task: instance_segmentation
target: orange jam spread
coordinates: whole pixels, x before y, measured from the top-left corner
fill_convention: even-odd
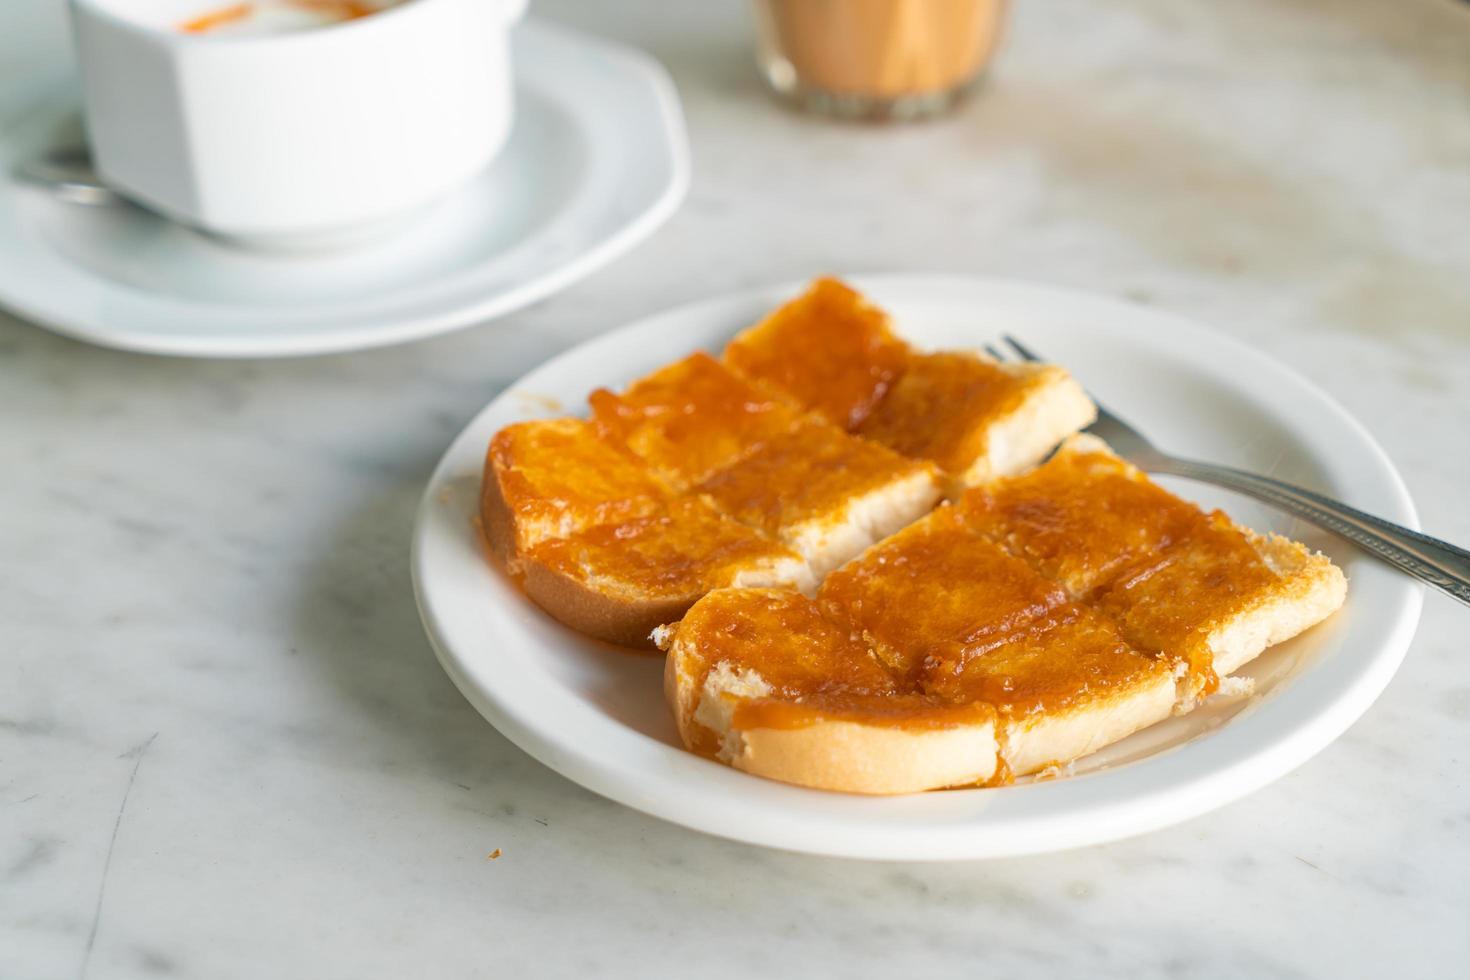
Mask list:
[[[745,523],[775,535],[806,522],[824,520],[841,523],[851,501],[919,471],[922,466],[879,446],[854,437],[836,427],[813,418],[770,440],[746,458],[714,474],[694,489],[709,496],[721,510]]]
[[[593,527],[566,537],[542,541],[531,549],[530,556],[556,571],[578,579],[590,579],[601,591],[625,592],[644,597],[692,596],[731,583],[739,572],[799,559],[792,553],[696,499],[676,498],[659,514]]]
[[[1205,520],[1198,508],[1170,494],[1133,467],[1110,453],[1063,450],[1042,466],[1022,476],[998,480],[968,492],[961,504],[962,512],[971,525],[1032,565],[1039,573],[1062,584],[1074,598],[1085,599],[1142,559],[1153,557],[1200,525]]]
[[[966,527],[953,506],[944,506],[827,576],[817,596],[829,616],[845,620],[875,642],[878,655],[900,676],[913,678],[931,649],[950,644],[977,645],[1012,633],[1066,601],[1062,590]]]
[[[804,294],[782,306],[764,320],[735,338],[724,351],[724,361],[747,376],[770,384],[839,425],[851,429],[861,423],[905,368],[908,346],[891,332],[887,315],[836,279],[817,279]]]
[[[796,728],[822,721],[841,720],[898,727],[937,728],[982,722],[993,716],[985,705],[956,705],[900,689],[874,655],[844,627],[825,618],[816,603],[794,591],[762,589],[732,589],[712,592],[697,603],[678,626],[679,640],[697,653],[698,662],[688,664],[701,691],[708,673],[721,663],[738,672],[753,671],[770,689],[766,695],[741,700],[733,714],[735,728]]]
[[[1162,489],[1125,462],[1106,452],[1065,450],[1034,472],[970,491],[959,506],[967,521],[1117,623],[1128,643],[1140,649],[1187,661],[1211,691],[1216,683],[1205,644],[1211,631],[1282,585],[1279,577],[1267,566],[1244,533],[1220,513],[1208,514]]]
[[[1207,663],[1207,654],[1200,648],[1212,630],[1283,587],[1281,578],[1266,565],[1248,538],[1223,514],[1215,512],[1202,518],[1191,532],[1162,551],[1137,562],[1112,581],[1095,599],[1094,605],[1119,623],[1131,642],[1144,649],[1161,650],[1183,656],[1197,664]]]
[[[906,370],[859,428],[858,433],[907,456],[933,460],[949,473],[962,474],[986,453],[990,425],[1020,406],[1035,381],[1017,376],[976,355],[963,352],[944,352],[911,356]]]
[[[753,385],[707,354],[697,353],[639,380],[621,395],[600,388],[589,397],[595,418],[626,443],[632,451],[679,486],[698,482],[749,453],[754,447],[795,427],[801,411],[777,395]]]
[[[1009,633],[977,643],[954,644],[933,648],[924,662],[920,682],[926,692],[951,701],[978,700],[988,702],[1010,717],[1022,717],[1040,712],[1060,710],[1092,700],[1124,693],[1140,684],[1156,682],[1171,672],[1168,664],[1129,647],[1113,623],[1080,605],[1067,603]]]
[[[498,481],[498,490],[515,520],[520,546],[525,547],[547,537],[561,536],[590,527],[661,513],[668,495],[638,460],[603,437],[595,424],[579,419],[563,418],[516,423],[501,429],[491,441],[488,455],[487,490],[492,479]]]
[[[810,693],[829,688],[860,694],[884,694],[896,692],[895,682],[885,668],[849,630],[825,617],[815,602],[795,591],[772,589],[732,589],[712,592],[693,607],[678,626],[680,641],[693,638],[705,671],[722,662],[757,671],[774,692]]]

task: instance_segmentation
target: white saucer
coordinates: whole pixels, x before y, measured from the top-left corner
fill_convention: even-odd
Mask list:
[[[454,442],[432,477],[419,512],[412,565],[420,612],[443,666],[469,700],[504,734],[551,768],[594,791],[656,816],[713,834],[786,849],[869,858],[912,859],[974,858],[1057,850],[1145,832],[1219,807],[1287,773],[1344,732],[1387,685],[1411,641],[1422,602],[1422,587],[1343,542],[1253,501],[1201,485],[1168,480],[1176,492],[1227,511],[1250,527],[1287,534],[1329,554],[1350,578],[1347,605],[1328,621],[1249,665],[1257,693],[1249,699],[1217,700],[1184,717],[1171,719],[1081,761],[1072,779],[891,798],[866,798],[797,788],[756,778],[690,754],[681,749],[660,686],[661,658],[625,652],[584,638],[543,615],[482,552],[472,526],[486,444],[508,422],[547,414],[548,398],[576,413],[589,389],[620,385],[698,347],[712,350],[800,287],[792,286],[747,293],[675,310],[594,339],[533,371],[486,408]],[[1392,464],[1363,428],[1310,382],[1250,348],[1179,318],[1088,294],[1013,282],[915,276],[859,278],[857,284],[893,313],[902,335],[924,347],[975,347],[1006,331],[1074,370],[1091,392],[1171,450],[1276,475],[1318,489],[1408,527],[1418,527],[1413,506]]]
[[[536,22],[526,22],[513,35],[518,117],[504,153],[479,179],[376,239],[336,251],[285,253],[253,251],[212,239],[135,208],[94,208],[66,203],[10,177],[15,161],[29,158],[77,123],[75,95],[55,92],[18,127],[0,128],[0,305],[49,329],[101,345],[157,353],[216,357],[301,355],[388,345],[458,329],[510,312],[566,287],[635,245],[673,213],[688,187],[689,164],[682,119],[672,83],[657,62],[630,49]]]

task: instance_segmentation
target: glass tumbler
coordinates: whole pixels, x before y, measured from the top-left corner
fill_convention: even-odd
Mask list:
[[[759,61],[764,78],[776,92],[813,111],[849,118],[896,119],[922,118],[945,111],[957,103],[977,81],[995,51],[1007,12],[1008,0],[755,0],[759,29]]]

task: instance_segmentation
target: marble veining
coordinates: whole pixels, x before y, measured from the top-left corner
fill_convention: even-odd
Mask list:
[[[297,361],[224,363],[147,358],[84,347],[0,314],[0,978],[535,976],[731,976],[1449,977],[1470,974],[1470,679],[1465,658],[1466,611],[1433,594],[1407,662],[1384,696],[1342,739],[1291,776],[1223,810],[1138,839],[1045,857],[927,866],[832,860],[760,850],[664,825],[581,790],[516,750],[468,707],[433,661],[408,588],[407,546],[417,495],[447,441],[493,394],[549,355],[624,320],[720,291],[827,271],[934,270],[1019,276],[1094,289],[1203,319],[1297,367],[1360,417],[1401,467],[1428,528],[1470,542],[1470,231],[1470,6],[1445,0],[1199,3],[1069,0],[1024,5],[984,92],[950,120],[892,130],[814,122],[773,105],[758,87],[744,5],[540,2],[535,11],[646,47],[674,73],[688,112],[696,176],[685,208],[643,247],[563,294],[496,324],[403,348]],[[30,0],[0,7],[0,126],[24,111],[15,93],[69,70],[60,5]]]

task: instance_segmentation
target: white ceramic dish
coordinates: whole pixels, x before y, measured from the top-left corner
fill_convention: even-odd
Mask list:
[[[16,125],[0,127],[0,305],[53,330],[105,346],[156,353],[221,357],[268,357],[333,352],[405,342],[472,325],[518,309],[569,285],[637,244],[674,212],[688,187],[689,165],[682,119],[671,80],[657,63],[636,51],[530,20],[512,32],[517,112],[510,138],[494,165],[459,190],[409,217],[394,233],[350,249],[310,254],[277,254],[234,247],[136,208],[93,208],[71,204],[9,177],[15,164],[68,137],[64,131],[77,124],[74,92],[49,92]]]
[[[354,241],[455,189],[482,171],[505,142],[513,118],[508,36],[525,0],[413,0],[352,21],[306,30],[244,35],[187,33],[181,23],[224,6],[211,0],[70,0],[92,161],[109,185],[172,219],[260,246],[299,248]]]
[[[1153,727],[1078,763],[1074,777],[1057,781],[889,798],[866,798],[797,788],[759,779],[694,756],[681,749],[660,689],[661,659],[607,647],[564,628],[534,607],[481,551],[472,525],[484,452],[491,435],[507,422],[547,414],[547,398],[576,414],[593,386],[619,385],[697,347],[713,349],[799,287],[750,292],[665,313],[600,337],[549,361],[494,400],[455,441],[432,477],[419,512],[412,563],[420,612],[443,666],[467,697],[499,730],[543,763],[594,791],[656,816],[713,834],[785,849],[868,858],[957,859],[1051,851],[1133,835],[1189,818],[1257,789],[1305,761],[1353,724],[1388,683],[1406,651],[1418,620],[1423,588],[1336,539],[1246,499],[1180,480],[1169,487],[1259,529],[1280,531],[1328,553],[1350,577],[1347,605],[1329,621],[1249,665],[1258,690],[1250,699],[1217,702]],[[1409,527],[1418,525],[1407,491],[1387,458],[1362,427],[1310,383],[1258,352],[1176,317],[1093,295],[1013,282],[914,276],[857,278],[857,284],[893,313],[902,334],[923,347],[974,347],[1008,331],[1072,369],[1092,392],[1170,450],[1274,474],[1321,490]]]

